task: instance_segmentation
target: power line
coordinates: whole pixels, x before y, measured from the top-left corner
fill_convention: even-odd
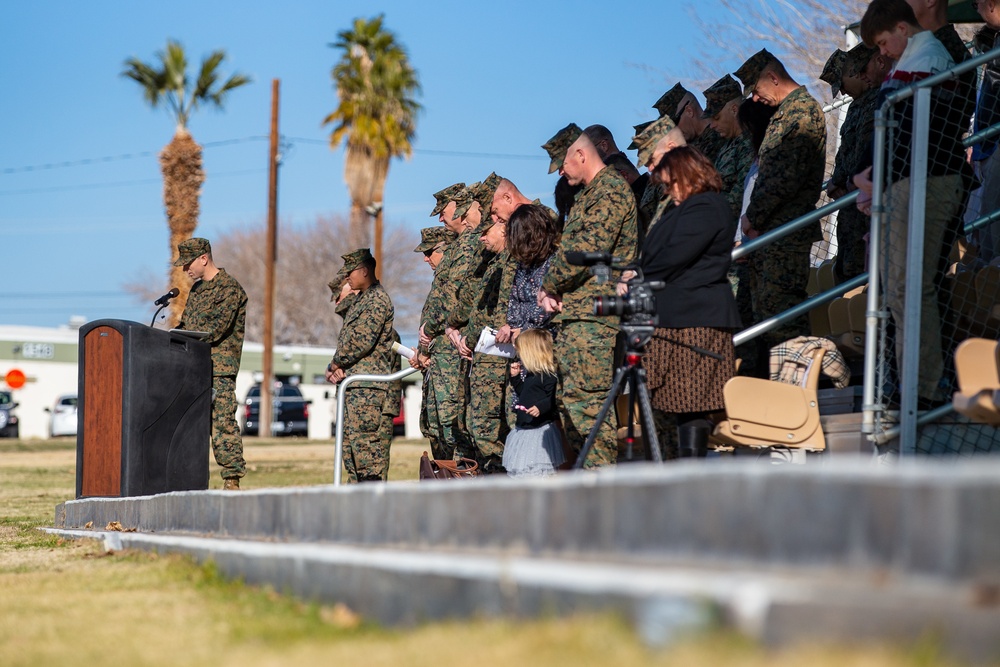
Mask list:
[[[8,174],[47,170],[79,166],[101,163],[135,159],[157,155],[159,151],[148,150],[139,152],[59,162],[2,169],[0,174]],[[251,136],[238,139],[223,140],[203,143],[202,148],[211,148],[268,139],[264,136]]]
[[[501,159],[548,160],[547,156],[539,155],[489,153],[414,148],[413,152],[417,154],[457,157]],[[283,136],[282,138],[289,141],[311,144],[316,144],[329,145],[329,141],[302,137]]]
[[[163,182],[162,178],[151,178],[138,180],[70,185],[0,191],[0,196],[45,193],[79,190],[87,190],[138,185],[158,184]],[[267,167],[253,169],[238,170],[226,172],[211,172],[212,178],[242,175],[265,172]]]
[[[0,292],[0,299],[59,298],[79,298],[83,297],[94,298],[123,297],[132,295],[123,291],[106,291],[102,292],[88,291],[76,291],[74,292],[64,291],[58,292],[26,292],[4,293]]]

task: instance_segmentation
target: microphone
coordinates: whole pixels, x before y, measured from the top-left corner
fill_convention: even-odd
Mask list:
[[[161,306],[165,305],[173,298],[177,297],[179,294],[179,289],[174,287],[167,293],[163,295],[154,301],[154,305]]]
[[[610,264],[614,263],[615,259],[610,253],[598,252],[568,251],[565,254],[566,260],[569,264],[579,266],[593,266],[599,264]]]

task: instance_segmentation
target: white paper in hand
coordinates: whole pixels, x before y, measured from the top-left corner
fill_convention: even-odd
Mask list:
[[[414,350],[408,347],[404,346],[397,342],[393,342],[391,347],[393,351],[397,353],[403,357],[407,359],[412,359],[415,353]]]
[[[509,343],[497,343],[496,338],[497,330],[485,326],[474,349],[474,352],[503,357],[510,359],[516,358],[516,351],[513,344]]]

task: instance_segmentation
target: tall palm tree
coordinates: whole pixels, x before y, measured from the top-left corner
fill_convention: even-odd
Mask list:
[[[165,104],[176,122],[175,134],[159,155],[164,182],[164,201],[170,234],[171,262],[169,284],[178,288],[181,294],[170,305],[169,325],[174,326],[180,320],[190,287],[181,267],[171,266],[178,256],[176,248],[179,243],[191,237],[198,223],[200,190],[205,178],[202,162],[202,147],[192,139],[187,127],[191,114],[203,104],[222,109],[229,91],[251,82],[250,77],[236,73],[223,82],[219,70],[226,53],[221,50],[214,51],[202,60],[197,79],[192,82],[187,73],[187,59],[183,46],[174,40],[168,40],[166,50],[156,53],[157,63],[147,64],[134,57],[126,60],[122,76],[134,80],[141,86],[144,99],[153,109]]]
[[[339,101],[337,108],[324,119],[324,124],[334,124],[330,139],[331,147],[335,149],[346,139],[345,178],[351,199],[351,227],[360,232],[359,238],[370,239],[368,232],[368,217],[375,217],[375,258],[381,264],[381,228],[383,191],[391,157],[410,156],[415,132],[416,116],[421,107],[413,98],[420,90],[417,73],[411,66],[406,52],[393,33],[383,28],[384,14],[370,19],[356,18],[352,29],[338,32],[338,41],[329,46],[341,51],[341,59],[333,68],[332,75]]]

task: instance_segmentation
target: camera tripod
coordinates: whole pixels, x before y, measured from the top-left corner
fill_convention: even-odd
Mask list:
[[[599,411],[594,424],[573,467],[581,470],[596,440],[600,427],[624,387],[628,387],[628,405],[626,445],[626,460],[631,460],[633,456],[635,416],[637,408],[641,419],[642,433],[645,444],[646,459],[658,462],[663,461],[653,418],[652,409],[646,379],[646,372],[642,365],[645,346],[653,336],[655,327],[651,325],[622,325],[621,329],[625,336],[625,352],[623,365],[616,369],[611,387]]]

